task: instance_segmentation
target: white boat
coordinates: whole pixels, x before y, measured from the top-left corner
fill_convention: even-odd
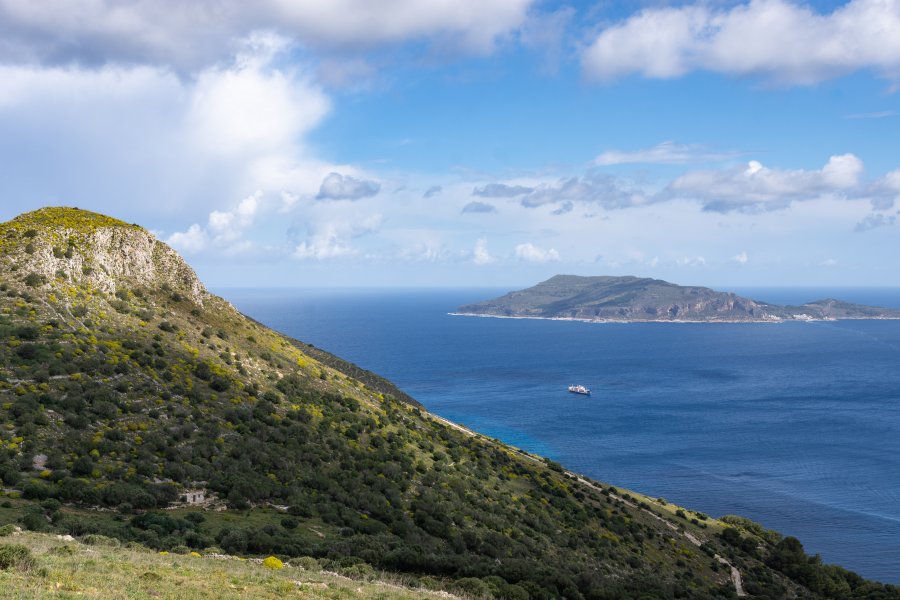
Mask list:
[[[582,385],[571,385],[568,387],[568,391],[573,393],[585,395],[590,396],[591,392],[589,389]]]

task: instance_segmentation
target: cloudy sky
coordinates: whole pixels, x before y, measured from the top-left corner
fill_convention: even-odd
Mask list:
[[[706,285],[900,285],[900,0],[558,2],[534,0],[194,0],[0,0],[0,219],[46,205],[78,206],[142,224],[184,254],[211,286],[521,286],[557,273],[642,275]]]

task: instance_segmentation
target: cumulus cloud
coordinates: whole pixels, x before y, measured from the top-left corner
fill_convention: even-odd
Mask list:
[[[810,6],[785,0],[752,0],[736,5],[716,6],[715,2],[672,7],[648,8],[600,32],[583,54],[583,68],[589,76],[598,80],[609,80],[635,73],[651,78],[673,78],[699,70],[738,75],[758,75],[784,84],[809,84],[862,69],[872,69],[891,79],[900,77],[900,3],[890,0],[852,0],[828,13],[817,13]]]
[[[889,172],[885,175],[883,179],[885,186],[891,190],[900,193],[900,169]]]
[[[607,209],[618,209],[644,204],[647,199],[642,191],[628,187],[623,181],[612,176],[592,171],[580,177],[563,178],[554,184],[542,184],[521,198],[521,205],[531,208],[557,203],[561,203],[557,211],[568,212],[572,202],[592,203]]]
[[[699,267],[706,266],[707,262],[704,256],[686,256],[676,259],[675,263],[679,266],[686,267]]]
[[[680,145],[670,141],[666,141],[649,148],[632,151],[609,150],[597,156],[594,162],[599,166],[606,166],[626,164],[683,164],[701,162],[707,162],[723,160],[734,157],[736,153],[713,153],[698,145]]]
[[[859,232],[863,232],[881,227],[890,226],[894,225],[896,221],[896,215],[887,215],[880,213],[871,213],[856,224],[854,231]]]
[[[269,68],[273,60],[289,48],[282,38],[269,35],[257,35],[248,39],[233,63],[223,67],[214,67],[201,72],[191,92],[188,110],[185,120],[194,143],[208,153],[224,156],[256,156],[274,148],[283,149],[291,147],[322,120],[330,110],[330,102],[323,92],[302,73],[294,73]]]
[[[169,245],[182,252],[189,254],[197,253],[205,249],[209,242],[209,237],[205,229],[198,224],[192,224],[185,232],[177,232],[168,237],[166,241]]]
[[[339,173],[333,172],[327,175],[322,182],[319,192],[316,198],[323,200],[357,200],[363,198],[375,196],[379,192],[381,187],[379,183],[374,181],[368,180],[358,179],[349,175],[343,175]]]
[[[496,207],[488,203],[478,201],[474,201],[465,205],[461,211],[463,213],[479,213],[481,214],[498,212],[497,211]]]
[[[545,250],[529,242],[517,245],[515,248],[515,256],[520,259],[525,261],[539,263],[555,262],[560,260],[560,256],[556,249],[550,248]]]
[[[732,260],[740,264],[746,264],[749,259],[747,251],[743,251],[738,254],[732,257]]]
[[[186,231],[173,233],[165,242],[177,249],[186,253],[198,253],[210,247],[222,248],[227,246],[231,249],[239,248],[244,249],[248,246],[244,244],[236,244],[243,234],[253,223],[258,211],[262,194],[259,190],[255,194],[244,199],[232,210],[228,211],[215,210],[210,213],[205,227],[198,224],[192,224]]]
[[[233,211],[213,211],[209,217],[209,229],[216,238],[225,241],[230,241],[238,237],[242,231],[251,225],[259,207],[260,199],[262,195],[262,191],[257,191],[254,195],[242,200]]]
[[[574,208],[574,203],[571,201],[565,201],[560,203],[556,209],[552,211],[552,214],[559,216],[571,212]]]
[[[353,240],[378,231],[382,220],[381,215],[376,214],[360,219],[340,219],[322,222],[316,225],[313,230],[308,233],[307,239],[296,245],[293,252],[293,258],[301,260],[323,260],[355,255],[360,252],[352,245]]]
[[[679,198],[694,199],[701,202],[705,210],[718,212],[764,210],[774,210],[786,207],[793,201],[811,199],[827,194],[848,194],[854,192],[859,183],[863,168],[863,162],[851,153],[832,157],[821,170],[785,170],[768,168],[757,161],[750,161],[746,166],[734,169],[690,172],[679,177],[670,183],[659,198]]]
[[[484,186],[473,188],[472,195],[481,197],[492,198],[509,198],[523,195],[531,192],[535,188],[518,185],[509,185],[501,183],[490,183]]]
[[[476,242],[472,251],[472,262],[475,264],[480,266],[490,264],[496,262],[496,260],[489,252],[487,248],[487,240],[484,238],[480,238]]]
[[[318,160],[305,145],[305,138],[330,111],[330,101],[321,88],[309,79],[302,63],[284,63],[288,50],[277,37],[262,35],[244,41],[233,60],[205,69],[189,79],[178,78],[170,69],[143,66],[67,67],[0,66],[0,163],[21,165],[18,177],[0,179],[0,193],[5,196],[34,199],[65,198],[74,203],[90,204],[97,210],[122,211],[121,198],[128,198],[132,219],[160,219],[176,211],[196,221],[221,205],[223,198],[240,197],[258,189],[270,194],[289,189],[296,194],[315,194],[324,176],[331,171],[352,169]],[[39,173],[54,172],[53,178],[41,177]],[[29,141],[23,154],[23,140]]]
[[[434,2],[430,0],[392,0],[389,6],[368,0],[265,0],[249,3],[238,0],[201,0],[190,2],[173,0],[47,0],[38,3],[26,0],[0,0],[0,60],[52,64],[103,64],[108,62],[167,64],[190,71],[219,60],[223,49],[230,49],[233,40],[261,30],[274,31],[306,45],[335,49],[348,49],[423,40],[439,40],[443,47],[453,47],[470,52],[488,52],[497,39],[523,24],[532,0],[459,0],[452,2]]]

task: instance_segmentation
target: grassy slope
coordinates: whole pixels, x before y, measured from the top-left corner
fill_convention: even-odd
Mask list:
[[[68,238],[89,233],[98,222],[82,215],[52,212],[40,219],[29,215],[27,227],[0,225],[0,443],[0,472],[12,498],[10,508],[0,508],[0,523],[18,521],[33,529],[51,529],[76,535],[99,533],[170,551],[220,546],[230,553],[317,557],[338,569],[362,564],[475,586],[493,585],[495,597],[570,597],[726,597],[733,592],[728,573],[711,555],[719,553],[741,567],[749,589],[787,598],[804,590],[763,563],[777,541],[743,527],[728,544],[715,533],[727,530],[722,523],[666,513],[672,507],[604,492],[602,485],[585,483],[554,465],[447,424],[348,375],[352,369],[245,318],[224,301],[212,296],[195,305],[177,290],[149,282],[123,282],[114,294],[99,292],[84,281],[62,278],[29,284],[29,244],[68,244]],[[157,514],[188,487],[203,487],[231,510],[216,513],[191,507]],[[34,455],[47,455],[46,465],[34,467]],[[685,533],[706,543],[699,549]]]
[[[0,538],[0,554],[9,545],[22,545],[29,549],[35,564],[28,569],[12,568],[0,570],[0,598],[65,598],[88,597],[100,599],[173,599],[190,598],[215,600],[244,598],[275,599],[296,597],[314,600],[359,598],[365,600],[387,599],[454,598],[445,592],[406,587],[402,579],[375,573],[358,574],[353,578],[322,570],[312,559],[288,564],[277,570],[270,569],[255,561],[205,556],[163,554],[138,547],[121,547],[106,540],[91,545],[60,539],[54,535],[25,532]]]

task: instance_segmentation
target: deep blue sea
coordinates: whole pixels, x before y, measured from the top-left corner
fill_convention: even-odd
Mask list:
[[[578,472],[715,515],[740,514],[802,541],[808,551],[873,579],[900,584],[900,321],[854,321],[766,324],[606,324],[448,316],[458,305],[494,297],[508,289],[418,291],[220,290],[239,310],[284,333],[327,350],[389,378],[433,412],[514,445],[552,458]],[[741,289],[733,291],[771,302],[802,302],[828,297],[900,308],[900,289],[836,290]],[[566,392],[566,386],[581,383],[594,390],[590,399]]]

